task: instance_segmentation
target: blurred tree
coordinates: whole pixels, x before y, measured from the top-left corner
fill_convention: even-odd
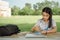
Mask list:
[[[18,15],[20,11],[20,8],[16,6],[14,6],[12,8],[11,7],[12,15]]]
[[[31,5],[32,4],[26,3],[24,8],[22,10],[22,14],[27,15],[32,15],[33,14],[33,10],[31,9]]]
[[[40,2],[35,3],[37,4],[33,4],[33,10],[31,4],[30,3],[26,3],[24,8],[20,9],[19,7],[15,6],[14,6],[10,9],[12,9],[11,12],[12,10],[12,15],[40,15],[42,13],[42,9],[45,7],[50,7],[52,9],[53,13],[53,15],[60,15],[60,7],[58,2],[45,0],[45,1],[40,3]]]

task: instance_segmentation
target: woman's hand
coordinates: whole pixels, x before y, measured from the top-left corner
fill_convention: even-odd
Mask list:
[[[46,31],[43,31],[40,33],[45,34],[46,34]]]

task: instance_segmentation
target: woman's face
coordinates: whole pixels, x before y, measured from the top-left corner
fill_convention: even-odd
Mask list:
[[[48,13],[44,12],[42,14],[44,20],[48,20],[50,15]]]

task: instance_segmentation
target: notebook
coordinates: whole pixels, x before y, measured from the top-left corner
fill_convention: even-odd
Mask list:
[[[28,38],[46,38],[47,36],[40,33],[29,33],[31,34],[26,34],[25,37]]]

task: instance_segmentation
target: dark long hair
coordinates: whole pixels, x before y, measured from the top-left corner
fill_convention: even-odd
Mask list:
[[[50,15],[48,21],[49,19],[49,23],[48,28],[52,27],[52,13],[53,15],[51,8],[47,7],[46,7],[44,8],[43,8],[42,12],[45,12],[49,14]]]

